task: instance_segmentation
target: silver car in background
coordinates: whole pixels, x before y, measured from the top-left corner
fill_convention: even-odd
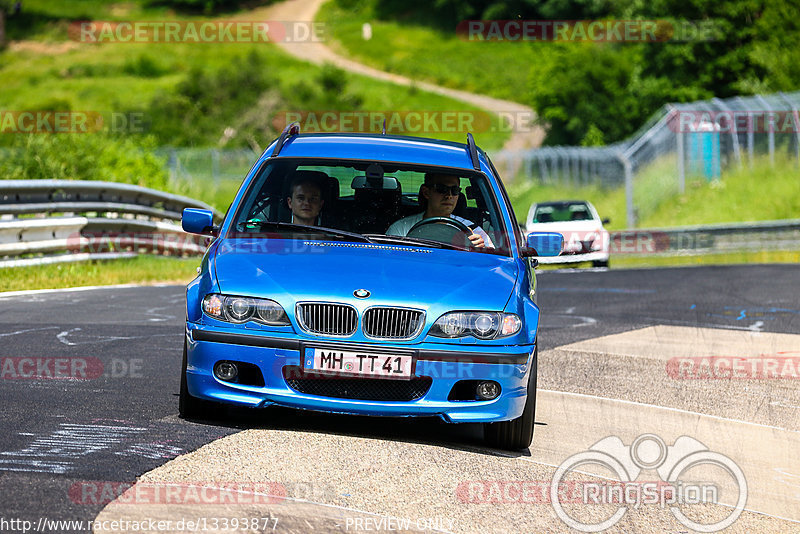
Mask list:
[[[565,200],[561,201],[551,201],[531,204],[526,221],[526,233],[537,232],[557,232],[562,234],[564,238],[562,254],[558,256],[538,259],[540,263],[564,264],[569,263],[591,262],[594,267],[605,267],[609,266],[610,246],[610,237],[604,226],[610,220],[601,219],[596,209],[590,202],[583,200]]]

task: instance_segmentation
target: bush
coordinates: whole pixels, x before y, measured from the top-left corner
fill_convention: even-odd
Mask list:
[[[0,176],[4,179],[59,179],[96,180],[129,183],[161,190],[167,189],[168,179],[164,161],[151,153],[157,146],[152,138],[146,137],[137,139],[116,137],[99,134],[37,134],[28,136],[16,135],[10,147],[2,149],[5,154],[0,160]]]
[[[257,53],[253,52],[243,58],[235,58],[231,65],[214,72],[208,72],[195,66],[174,90],[161,92],[154,97],[145,113],[150,122],[150,131],[161,143],[173,146],[216,145],[223,136],[226,128],[235,127],[242,116],[258,103],[262,95],[277,86],[277,82],[267,75],[268,70]]]

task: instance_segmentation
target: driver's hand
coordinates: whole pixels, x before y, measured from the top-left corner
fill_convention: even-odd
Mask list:
[[[483,248],[485,247],[485,243],[482,237],[476,233],[472,233],[469,237],[469,239],[473,247],[478,248]]]

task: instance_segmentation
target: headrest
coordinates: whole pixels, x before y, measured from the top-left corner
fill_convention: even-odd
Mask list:
[[[289,189],[291,190],[295,184],[304,183],[311,183],[317,186],[322,191],[329,187],[328,182],[329,177],[325,172],[310,170],[299,170],[294,172],[293,176],[289,182]]]
[[[354,190],[364,189],[396,191],[401,191],[401,187],[399,182],[395,177],[389,176],[383,176],[382,181],[378,184],[382,187],[376,187],[368,180],[366,176],[357,176],[352,179],[351,188]]]

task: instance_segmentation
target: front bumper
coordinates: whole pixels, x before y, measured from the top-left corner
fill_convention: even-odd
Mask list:
[[[517,418],[522,414],[527,394],[528,373],[535,346],[484,346],[431,344],[409,345],[371,344],[370,351],[391,353],[392,349],[404,351],[413,350],[415,355],[415,376],[432,378],[430,387],[422,397],[411,401],[381,401],[326,397],[305,394],[289,387],[283,373],[284,366],[303,366],[301,346],[325,347],[329,340],[309,341],[290,336],[264,335],[187,323],[187,384],[190,395],[203,399],[249,407],[263,407],[274,405],[327,412],[384,416],[438,416],[449,422],[494,422]],[[213,365],[220,360],[230,360],[257,365],[264,379],[263,387],[221,382],[212,373]],[[457,381],[482,379],[493,380],[501,385],[501,396],[489,401],[452,401],[447,399]]]

